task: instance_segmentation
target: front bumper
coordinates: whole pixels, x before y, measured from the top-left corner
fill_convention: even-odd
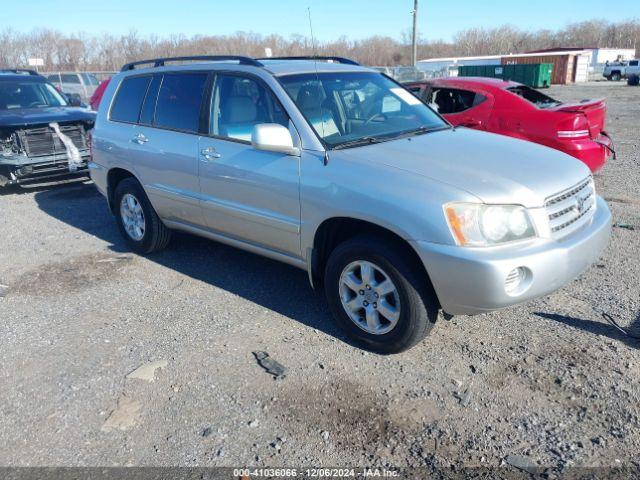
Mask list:
[[[598,196],[596,212],[590,223],[560,240],[538,239],[531,243],[489,248],[469,248],[418,241],[412,242],[428,272],[443,310],[451,315],[472,315],[500,309],[551,293],[571,281],[597,260],[608,242],[611,230],[611,213],[603,199]],[[519,290],[517,294],[508,294],[505,288],[505,281],[509,273],[517,267],[525,267],[529,273],[525,289]]]
[[[67,157],[61,158],[54,158],[54,156],[32,159],[18,163],[0,163],[0,186],[7,185],[22,184],[39,182],[63,177],[78,176],[88,176],[88,162],[90,158],[88,154],[82,154],[82,162],[75,171],[70,171]]]

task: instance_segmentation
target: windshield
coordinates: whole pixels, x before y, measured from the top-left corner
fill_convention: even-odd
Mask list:
[[[380,74],[365,72],[334,72],[328,73],[291,75],[280,77],[280,82],[318,135],[331,148],[355,144],[361,141],[371,143],[395,138],[412,132],[419,133],[450,127],[420,100],[399,85]]]
[[[61,94],[51,85],[45,82],[23,81],[0,81],[0,110],[52,107],[67,106],[67,103]]]

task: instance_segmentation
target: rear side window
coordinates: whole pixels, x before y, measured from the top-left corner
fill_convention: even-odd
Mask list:
[[[137,123],[140,114],[140,110],[149,84],[151,80],[151,76],[141,76],[137,77],[131,77],[124,79],[119,88],[112,106],[110,116],[111,120],[129,123]]]
[[[145,125],[152,125],[154,117],[158,93],[162,80],[162,75],[155,75],[147,91],[140,115],[139,119],[139,123]]]
[[[56,82],[57,84],[60,80],[58,73],[53,75],[49,75],[47,76],[47,80],[51,82]]]
[[[158,96],[155,112],[154,126],[193,133],[199,132],[200,114],[207,78],[207,73],[182,73],[178,74],[166,74],[163,79]]]
[[[76,74],[61,74],[61,82],[64,83],[81,84],[79,76]]]
[[[84,74],[81,74],[85,84],[88,85],[98,85],[99,83],[96,76],[92,74],[82,73]]]

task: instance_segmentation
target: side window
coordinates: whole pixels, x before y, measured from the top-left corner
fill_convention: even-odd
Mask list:
[[[80,77],[76,74],[61,74],[61,81],[62,83],[81,84]]]
[[[254,125],[262,123],[277,123],[288,127],[288,117],[280,104],[271,92],[260,82],[247,77],[221,74],[217,76],[212,97],[209,133],[216,136],[245,141],[250,141]]]
[[[151,76],[146,76],[130,77],[123,80],[118,90],[111,109],[110,116],[111,120],[130,123],[137,123],[139,116],[141,107],[144,100],[147,89],[151,80]]]
[[[639,62],[640,61],[634,60],[636,61],[631,61],[629,64],[629,66],[638,66]]]
[[[154,126],[194,133],[199,131],[201,105],[207,80],[207,73],[172,73],[164,75],[158,96],[155,112]]]
[[[486,97],[480,94],[467,90],[440,88],[434,88],[430,101],[436,105],[440,114],[447,114],[460,113],[478,105],[485,101]]]
[[[47,76],[47,80],[54,83],[59,83],[60,80],[58,74],[52,74],[54,75],[49,75]]]
[[[154,118],[156,108],[158,93],[162,80],[162,75],[155,75],[148,88],[146,94],[140,115],[139,123],[145,125],[152,125]]]

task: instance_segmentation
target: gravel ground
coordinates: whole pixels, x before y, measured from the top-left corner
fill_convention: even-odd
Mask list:
[[[570,285],[551,296],[518,307],[482,316],[441,320],[428,340],[403,355],[379,356],[355,348],[335,329],[323,300],[309,288],[305,272],[236,249],[181,234],[167,251],[144,258],[128,253],[103,200],[89,182],[0,193],[0,283],[9,287],[0,291],[0,408],[0,466],[119,466],[123,465],[228,466],[258,465],[287,466],[391,465],[436,468],[520,463],[548,467],[637,465],[640,446],[639,342],[621,334],[601,320],[601,312],[610,312],[621,324],[640,328],[640,193],[639,88],[602,82],[549,89],[550,94],[565,101],[606,96],[609,107],[608,129],[617,144],[618,156],[596,178],[598,191],[608,199],[616,222],[635,226],[635,230],[614,227],[612,239],[600,261]],[[276,380],[257,364],[252,351],[265,351],[288,369],[286,377]],[[157,361],[155,369],[127,378],[138,366]]]

